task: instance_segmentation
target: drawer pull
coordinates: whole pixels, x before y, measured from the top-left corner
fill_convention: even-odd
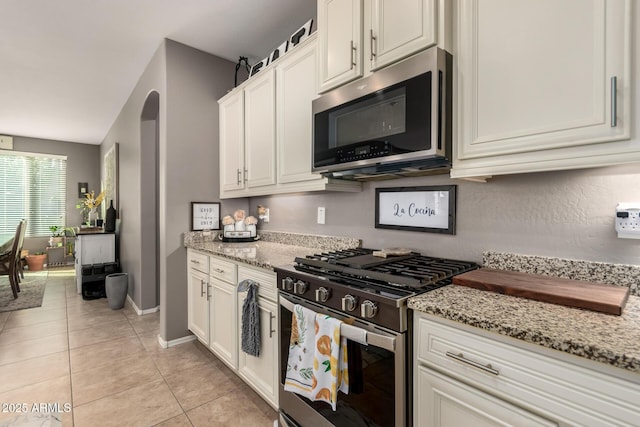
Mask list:
[[[463,354],[461,353],[456,354],[449,351],[446,351],[446,356],[454,359],[461,362],[495,375],[499,375],[499,371],[493,368],[490,364],[484,365],[469,359],[465,358]]]
[[[214,268],[214,272],[215,271],[219,273],[222,274],[226,271],[225,270],[217,268]]]
[[[191,259],[191,263],[198,264],[200,264],[200,262],[194,259]]]

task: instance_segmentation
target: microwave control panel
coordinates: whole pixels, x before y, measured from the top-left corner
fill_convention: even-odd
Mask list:
[[[376,141],[353,147],[336,150],[336,157],[339,163],[355,161],[384,156],[392,153],[391,146],[387,141]]]

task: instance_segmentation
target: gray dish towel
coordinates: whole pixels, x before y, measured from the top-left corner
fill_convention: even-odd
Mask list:
[[[242,311],[241,340],[241,348],[243,352],[252,356],[259,357],[260,353],[261,340],[260,331],[260,313],[257,300],[258,296],[258,283],[248,279],[239,283],[238,288],[238,292],[242,292],[247,291],[247,296],[243,304]]]

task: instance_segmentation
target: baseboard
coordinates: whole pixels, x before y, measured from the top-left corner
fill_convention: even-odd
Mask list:
[[[136,314],[140,316],[141,315],[149,314],[157,312],[160,310],[160,306],[157,306],[153,308],[143,310],[139,309],[133,300],[130,296],[131,295],[127,295],[127,300],[136,313]]]
[[[196,340],[196,336],[195,335],[191,335],[169,341],[165,341],[160,335],[158,335],[158,339],[159,345],[163,348],[167,348],[175,346],[181,344]]]

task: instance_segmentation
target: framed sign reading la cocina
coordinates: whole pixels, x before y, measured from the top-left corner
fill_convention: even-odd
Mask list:
[[[220,203],[216,202],[191,202],[191,231],[212,230],[220,230]]]
[[[376,188],[375,227],[380,228],[448,234],[455,234],[456,190],[456,185],[447,186],[400,187],[390,188]]]

